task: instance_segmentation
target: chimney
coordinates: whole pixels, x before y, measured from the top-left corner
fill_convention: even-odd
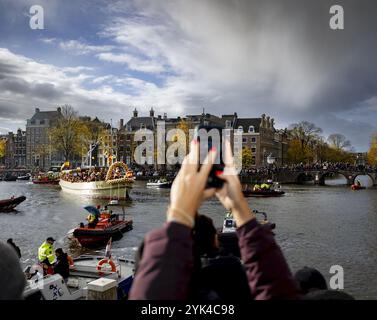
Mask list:
[[[266,126],[267,128],[271,128],[270,117],[271,116],[267,116],[266,121]]]
[[[274,118],[271,118],[270,122],[271,120],[271,129],[274,129]]]
[[[158,119],[161,120],[162,118],[162,116],[160,115],[158,115]]]
[[[40,109],[39,108],[35,108],[35,113],[39,113],[40,111]]]
[[[164,117],[163,115],[165,121],[167,118],[167,113],[164,113]]]
[[[266,116],[267,115],[263,114],[261,116],[261,121],[260,125],[263,129],[265,126],[265,118]]]
[[[57,110],[58,113],[61,113],[61,107],[58,107]]]
[[[124,125],[124,119],[120,119],[119,122],[119,130],[123,129]]]
[[[133,112],[133,117],[136,118],[138,117],[138,112],[136,108],[135,108]]]
[[[153,106],[150,110],[150,117],[154,118],[154,113]]]

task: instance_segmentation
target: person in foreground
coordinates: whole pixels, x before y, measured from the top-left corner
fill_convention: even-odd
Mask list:
[[[143,254],[130,293],[130,299],[136,300],[183,300],[188,299],[190,285],[194,264],[193,241],[192,230],[194,226],[195,217],[203,201],[215,195],[227,210],[231,211],[236,220],[241,256],[246,272],[248,284],[253,298],[257,300],[278,299],[295,299],[300,298],[300,294],[286,261],[270,230],[261,226],[257,221],[255,215],[249,207],[242,193],[241,186],[233,161],[230,143],[226,140],[225,157],[225,170],[217,176],[223,179],[225,183],[221,189],[206,189],[206,182],[212,166],[216,157],[216,149],[211,149],[203,165],[199,168],[199,145],[198,141],[192,141],[190,152],[184,160],[181,168],[172,186],[171,193],[170,205],[167,211],[167,223],[162,227],[149,233],[145,239]]]

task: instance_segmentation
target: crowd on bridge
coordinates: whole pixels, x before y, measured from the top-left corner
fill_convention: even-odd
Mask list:
[[[322,163],[306,164],[303,163],[287,165],[279,166],[267,166],[252,168],[247,170],[243,169],[240,173],[241,176],[254,175],[267,175],[286,172],[294,172],[321,171],[336,172],[340,171],[368,173],[377,173],[377,167],[368,165],[355,165],[347,163],[341,163],[339,162],[335,163],[327,162]]]

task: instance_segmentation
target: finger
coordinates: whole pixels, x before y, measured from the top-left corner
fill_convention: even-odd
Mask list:
[[[215,163],[217,152],[215,147],[212,147],[208,153],[200,170],[200,175],[201,179],[206,181],[213,165]]]
[[[208,199],[214,196],[216,192],[216,189],[215,188],[211,188],[209,189],[205,189],[203,193],[203,198],[202,196],[203,200],[204,200]]]
[[[190,151],[188,155],[188,160],[187,167],[188,171],[192,172],[193,173],[198,171],[199,163],[199,142],[195,139],[193,139],[190,144]]]
[[[226,166],[230,167],[234,166],[234,162],[232,150],[231,145],[229,139],[226,139],[225,142],[225,157],[224,162]]]

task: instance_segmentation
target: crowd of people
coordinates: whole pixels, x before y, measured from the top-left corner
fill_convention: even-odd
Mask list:
[[[255,213],[249,206],[243,195],[240,181],[233,163],[233,159],[229,142],[226,148],[225,171],[215,171],[216,176],[224,181],[221,188],[207,188],[207,183],[216,155],[216,149],[210,149],[206,163],[199,167],[198,161],[199,157],[198,143],[193,140],[190,154],[186,157],[171,189],[169,206],[166,214],[167,220],[165,224],[147,234],[137,253],[135,275],[129,296],[130,300],[151,300],[238,301],[284,299],[354,299],[343,291],[329,290],[325,279],[318,270],[306,267],[293,274],[290,269],[282,251],[277,242],[270,226],[258,222]],[[0,245],[0,251],[7,251],[0,260],[0,269],[4,270],[0,275],[0,299],[14,299],[21,298],[25,279],[19,266],[15,245]],[[215,196],[226,210],[231,212],[237,227],[236,233],[219,235],[211,219],[198,213],[201,206],[205,201]],[[49,236],[39,249],[38,258],[46,273],[60,273],[65,280],[69,274],[69,257],[60,249],[54,250],[54,239]]]
[[[89,168],[91,169],[74,170],[72,171],[62,172],[61,177],[62,180],[70,182],[88,182],[101,181],[105,180],[107,172],[106,168]]]

